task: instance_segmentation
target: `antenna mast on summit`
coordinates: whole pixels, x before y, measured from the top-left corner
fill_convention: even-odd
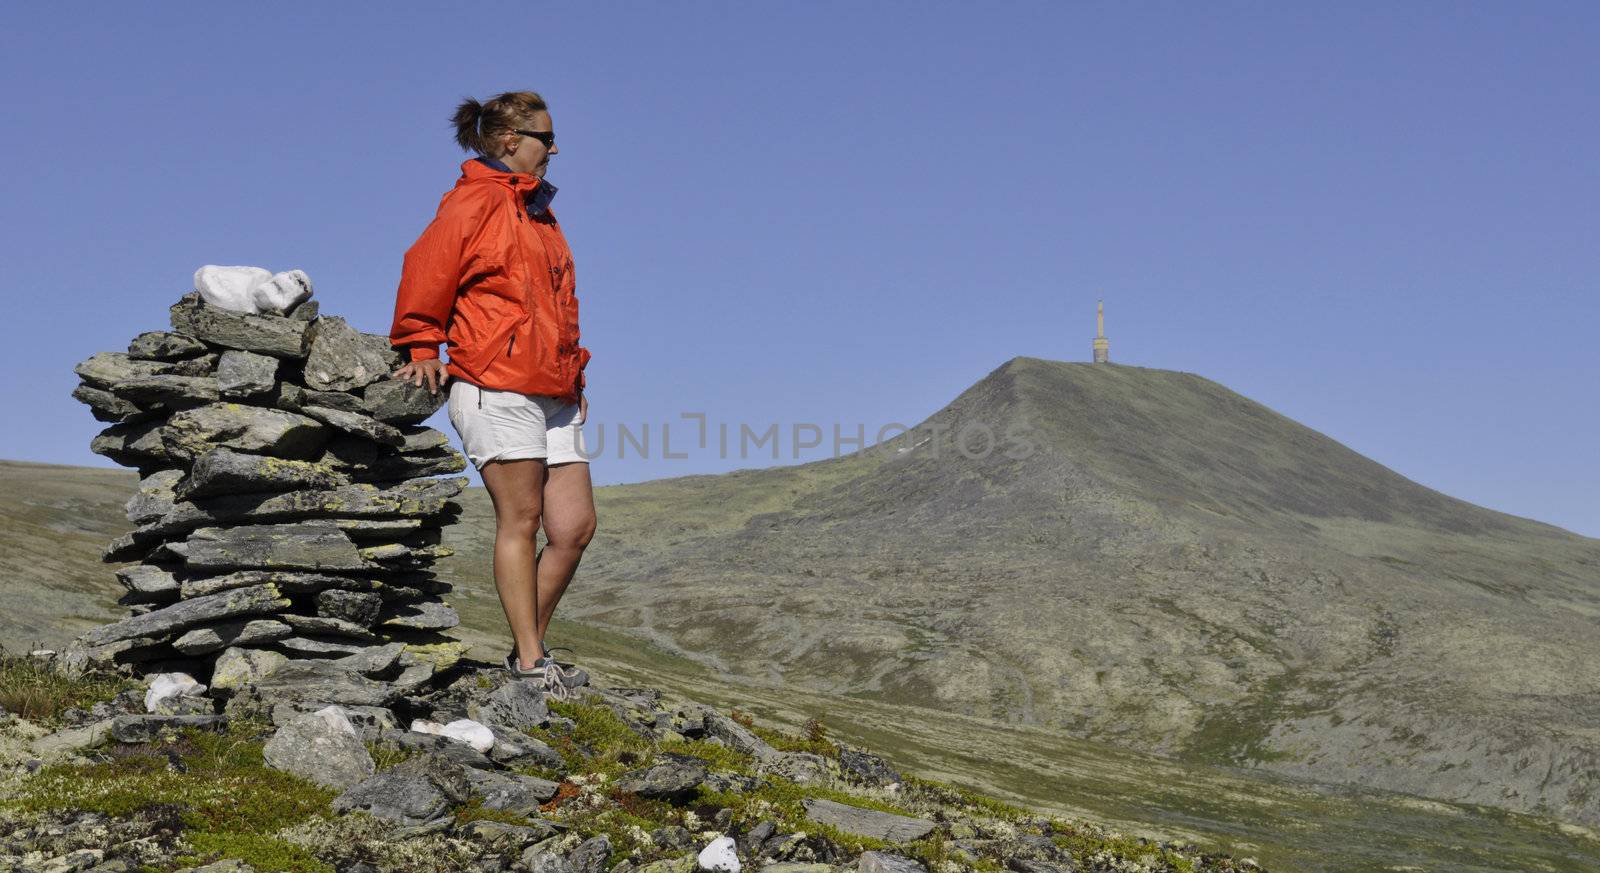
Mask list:
[[[1102,298],[1097,305],[1097,334],[1093,342],[1093,363],[1109,363],[1109,341],[1104,332],[1104,307]]]

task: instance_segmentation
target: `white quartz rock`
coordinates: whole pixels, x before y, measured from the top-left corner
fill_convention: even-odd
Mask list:
[[[244,313],[285,312],[312,296],[312,284],[306,273],[300,270],[291,270],[274,274],[261,267],[204,265],[195,273],[195,288],[207,303],[221,308]]]
[[[253,313],[261,311],[256,303],[255,292],[258,286],[272,280],[274,274],[260,267],[204,265],[195,272],[195,290],[199,292],[206,303],[221,308],[240,312]]]
[[[335,704],[316,711],[313,715],[321,720],[332,730],[359,737],[360,733],[349,719],[345,710],[340,706]]]
[[[299,269],[274,274],[268,281],[257,286],[254,291],[254,299],[259,311],[269,311],[286,312],[312,296],[312,284],[307,274]]]
[[[410,726],[411,731],[443,736],[469,745],[479,752],[487,753],[496,744],[493,732],[486,726],[479,722],[469,719],[459,719],[443,725],[429,720],[415,719]]]
[[[153,677],[145,698],[145,704],[147,712],[155,712],[159,703],[167,699],[182,696],[204,696],[207,687],[200,683],[186,672],[160,673]]]
[[[735,848],[735,841],[732,837],[724,835],[713,840],[698,854],[697,861],[699,869],[721,873],[738,873],[741,867]]]

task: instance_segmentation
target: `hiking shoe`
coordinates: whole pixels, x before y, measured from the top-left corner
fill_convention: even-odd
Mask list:
[[[533,680],[547,696],[558,701],[567,700],[574,696],[569,687],[562,682],[562,670],[552,658],[539,658],[531,668],[522,668],[514,651],[503,660],[506,670],[515,678]]]
[[[541,641],[544,658],[555,662],[560,674],[560,682],[568,688],[576,688],[589,684],[589,677],[586,672],[572,663],[552,658],[552,651],[572,652],[567,647],[546,648]]]

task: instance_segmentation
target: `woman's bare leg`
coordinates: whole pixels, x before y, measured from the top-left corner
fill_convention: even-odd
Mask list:
[[[494,506],[496,521],[493,569],[496,588],[515,641],[520,665],[529,669],[541,655],[542,625],[537,621],[538,609],[535,579],[535,541],[541,520],[545,466],[543,459],[521,459],[505,461],[492,461],[484,465],[481,474]]]
[[[543,525],[547,542],[535,559],[537,586],[537,639],[543,640],[549,622],[581,559],[582,554],[595,533],[596,517],[588,462],[569,462],[547,467],[542,497],[543,509]]]

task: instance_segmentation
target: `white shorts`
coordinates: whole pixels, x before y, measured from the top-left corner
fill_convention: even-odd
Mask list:
[[[492,460],[544,459],[548,465],[590,461],[583,437],[578,403],[563,403],[554,397],[483,388],[456,377],[449,382],[448,415],[463,444],[466,455],[478,470]]]

